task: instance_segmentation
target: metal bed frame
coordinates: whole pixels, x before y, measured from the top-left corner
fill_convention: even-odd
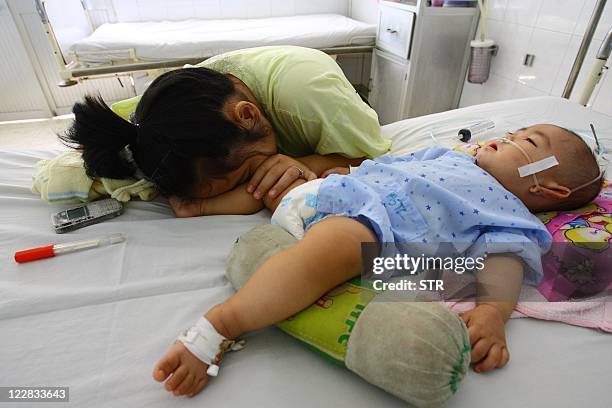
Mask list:
[[[98,78],[111,77],[130,76],[135,73],[146,71],[153,73],[182,67],[186,64],[197,64],[208,57],[188,58],[155,61],[139,59],[134,48],[117,50],[93,51],[79,53],[83,55],[108,54],[125,54],[129,58],[124,62],[118,62],[111,61],[107,63],[94,64],[79,60],[79,54],[71,53],[72,61],[67,61],[60,47],[45,8],[45,0],[35,0],[36,9],[53,52],[57,63],[61,80],[58,84],[59,87],[66,87],[75,85],[84,80]],[[371,54],[376,45],[348,45],[319,49],[324,52],[331,55],[354,54]],[[80,0],[86,19],[93,32],[94,28],[85,0]]]

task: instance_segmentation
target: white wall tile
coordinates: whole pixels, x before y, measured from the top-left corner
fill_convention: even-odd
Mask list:
[[[612,117],[612,81],[611,76],[608,70],[604,75],[598,89],[596,89],[597,95],[596,95],[592,106],[594,110],[605,114]]]
[[[132,3],[137,3],[139,18],[140,21],[160,21],[166,19],[167,9],[165,0],[138,0]]]
[[[295,3],[295,13],[298,14],[330,13],[333,13],[346,15],[348,10],[348,2],[344,0],[315,0],[301,1],[297,0]]]
[[[247,14],[248,18],[262,18],[271,16],[271,10],[273,6],[277,2],[273,0],[253,0],[247,2]]]
[[[536,27],[565,33],[572,34],[577,23],[576,16],[579,16],[582,11],[584,0],[542,0],[542,5],[536,23]]]
[[[122,22],[137,21],[141,21],[140,11],[137,2],[132,0],[114,0],[113,3],[114,10],[117,18],[117,21]]]
[[[220,0],[194,0],[194,11],[196,18],[207,19],[217,19],[221,18],[221,9]]]
[[[490,23],[488,36],[496,41],[499,47],[497,55],[493,57],[491,71],[508,79],[517,80],[520,71],[521,71],[533,29],[525,26],[496,21]]]
[[[537,19],[539,10],[543,0],[508,0],[505,15],[505,21],[516,24],[519,24],[527,26],[534,26]]]
[[[173,0],[170,2],[166,1],[166,19],[175,21],[180,20],[191,19],[195,18],[195,11],[194,4],[193,0]]]
[[[520,83],[515,83],[511,93],[511,99],[518,99],[523,98],[543,96],[547,95],[547,93],[543,91],[536,89]]]
[[[221,6],[221,18],[248,18],[247,8],[248,6],[248,0],[223,0],[220,2]]]
[[[519,82],[530,87],[543,91],[547,94],[551,92],[553,86],[559,72],[561,64],[568,48],[572,35],[554,32],[535,28],[533,32],[526,52],[535,56],[534,62],[531,67],[526,66],[522,66],[519,72]]]
[[[271,16],[282,16],[295,15],[296,10],[295,5],[295,0],[286,0],[284,1],[275,1],[271,9]]]
[[[352,0],[352,8],[350,17],[357,20],[377,25],[378,23],[379,5],[378,0]]]
[[[107,5],[106,0],[87,0],[86,3],[87,7],[90,9],[96,9],[105,8]]]
[[[480,103],[492,102],[497,101],[511,99],[513,90],[516,82],[505,78],[495,74],[491,74],[486,84],[483,88],[482,96],[482,100]]]
[[[485,86],[484,84],[476,84],[470,83],[466,81],[464,85],[459,106],[459,107],[463,107],[475,105],[482,103]]]
[[[489,3],[489,17],[488,15],[489,20],[494,20],[503,21],[505,17],[505,14],[507,6],[508,0],[490,0]]]
[[[491,101],[545,95],[560,96],[563,92],[587,25],[593,12],[597,0],[490,0],[489,36],[499,44],[498,56],[493,57],[490,78],[484,85],[476,85],[465,82],[461,99],[460,106],[467,106]],[[584,86],[585,80],[592,66],[594,58],[603,38],[612,25],[612,5],[607,3],[593,41],[590,45],[581,71],[570,99],[577,100]],[[591,98],[592,109],[612,116],[612,75],[607,71]],[[526,53],[535,54],[533,67],[522,66]]]

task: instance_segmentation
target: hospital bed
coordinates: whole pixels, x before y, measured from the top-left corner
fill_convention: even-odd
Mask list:
[[[0,386],[54,385],[70,387],[70,404],[53,406],[90,407],[238,407],[249,406],[284,407],[344,407],[404,407],[403,402],[369,384],[352,373],[326,361],[274,327],[246,336],[247,348],[224,358],[220,374],[203,393],[192,399],[175,399],[150,378],[152,367],[180,331],[195,322],[201,313],[234,293],[224,276],[224,260],[236,238],[256,225],[270,221],[267,210],[250,216],[222,216],[175,219],[165,199],[128,203],[123,216],[64,235],[55,235],[49,224],[50,215],[63,207],[48,205],[29,191],[36,160],[54,157],[59,151],[11,150],[0,153]],[[447,406],[454,408],[503,407],[555,407],[564,406],[609,407],[612,403],[608,385],[612,374],[612,336],[597,331],[556,323],[515,318],[506,326],[512,362],[504,369],[480,376],[471,371]],[[546,121],[585,132],[592,122],[606,147],[612,147],[612,119],[560,98],[542,97],[491,103],[402,121],[382,127],[385,136],[393,139],[393,153],[403,153],[432,143],[426,130],[438,126],[457,126],[484,118],[494,120],[497,132]],[[12,261],[14,251],[55,242],[66,242],[116,232],[126,233],[127,241],[121,244],[20,265]]]
[[[179,21],[121,22],[103,24],[95,28],[88,15],[88,9],[83,0],[80,0],[92,34],[73,43],[68,49],[58,42],[43,0],[36,0],[36,7],[47,37],[54,54],[62,80],[58,86],[68,86],[76,84],[78,80],[130,74],[137,72],[177,68],[187,64],[196,64],[214,55],[238,49],[269,45],[294,45],[319,49],[331,55],[371,53],[374,47],[377,26],[355,20],[339,14],[317,14],[251,19],[191,19]]]

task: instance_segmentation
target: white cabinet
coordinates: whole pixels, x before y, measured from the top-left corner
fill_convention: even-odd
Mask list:
[[[425,115],[457,108],[463,87],[469,59],[469,43],[476,31],[478,12],[477,8],[451,8],[429,7],[426,0],[415,0],[413,4],[409,4],[381,1],[379,9],[379,22],[377,38],[377,48],[373,54],[370,84],[370,102],[378,114],[381,124],[386,124],[407,118]]]
[[[388,53],[377,49],[373,51],[372,62],[372,68],[371,73],[373,86],[369,95],[369,101],[378,113],[379,121],[383,124],[391,123],[398,120],[401,115],[402,106],[398,102],[405,99],[408,81],[409,61],[405,61],[399,60]]]

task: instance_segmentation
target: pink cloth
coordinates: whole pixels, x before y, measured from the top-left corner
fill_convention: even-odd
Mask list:
[[[576,326],[598,329],[612,334],[612,295],[593,297],[584,300],[551,302],[534,286],[523,285],[518,301],[511,318],[529,317],[543,320],[556,321]],[[445,270],[439,278],[444,280],[444,292],[422,291],[418,293],[416,300],[424,301],[441,302],[450,309],[458,313],[467,312],[475,307],[474,295],[476,278],[471,274],[464,274],[460,275]]]
[[[542,213],[538,215],[545,224],[554,241],[551,251],[542,257],[542,263],[544,276],[537,288],[549,301],[563,301],[574,298],[588,297],[606,290],[612,290],[612,251],[610,247],[612,235],[612,186],[607,182],[599,196],[590,204],[574,211]]]
[[[530,299],[530,301],[519,301],[516,306],[511,318],[529,317],[544,320],[557,321],[572,325],[590,328],[599,329],[606,332],[612,333],[612,296],[596,298],[586,301],[562,302],[548,302],[538,291],[535,287],[527,286],[523,286],[520,298],[525,299]],[[463,300],[461,301],[450,301],[444,302],[450,309],[458,313],[466,312],[474,308],[475,304],[474,300]],[[542,301],[532,301],[540,297]]]

